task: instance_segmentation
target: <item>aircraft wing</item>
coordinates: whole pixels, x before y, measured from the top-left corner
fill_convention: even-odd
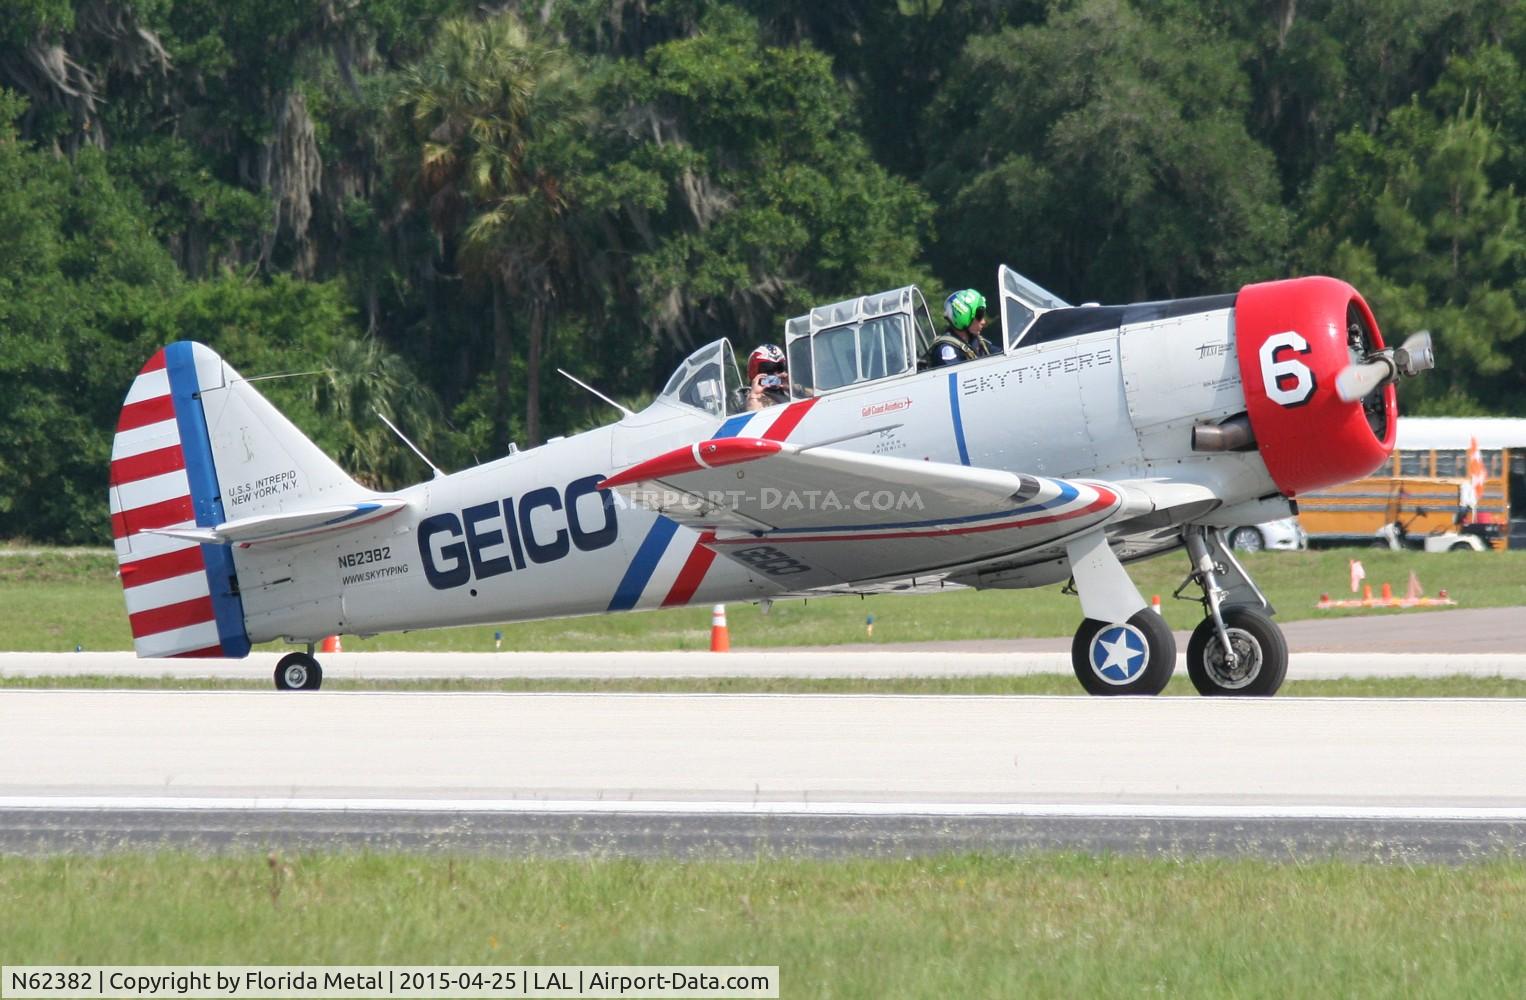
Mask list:
[[[1063,541],[1118,517],[1147,512],[1154,507],[1148,495],[1109,483],[1060,479],[752,438],[705,440],[644,461],[601,483],[630,501],[704,533],[704,543],[793,591],[937,573]]]

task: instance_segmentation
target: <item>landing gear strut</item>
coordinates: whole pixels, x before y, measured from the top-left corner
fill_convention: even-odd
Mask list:
[[[1182,535],[1192,563],[1192,571],[1174,595],[1179,598],[1193,584],[1202,589],[1202,602],[1205,618],[1192,634],[1187,649],[1188,676],[1203,695],[1271,696],[1285,679],[1288,655],[1285,638],[1270,617],[1274,610],[1240,565],[1216,528],[1188,524]],[[1072,642],[1073,671],[1084,688],[1093,695],[1157,695],[1173,676],[1176,652],[1175,638],[1163,618],[1147,607],[1101,531],[1075,538],[1066,545],[1072,580],[1065,592],[1079,594],[1085,617]]]
[[[318,690],[322,682],[322,669],[313,655],[314,645],[309,643],[305,652],[292,652],[281,658],[276,667],[274,674],[275,687],[279,690]]]
[[[1187,651],[1188,674],[1199,693],[1206,695],[1270,696],[1278,690],[1285,677],[1288,653],[1285,640],[1280,629],[1268,616],[1251,606],[1226,608],[1222,616],[1233,657],[1226,655],[1217,634],[1217,624],[1208,618],[1196,628],[1189,641]]]
[[[1189,639],[1186,657],[1189,677],[1200,694],[1230,696],[1269,696],[1275,694],[1285,679],[1288,657],[1285,637],[1269,615],[1273,609],[1237,562],[1216,530],[1195,524],[1186,528],[1184,537],[1193,568],[1174,596],[1178,597],[1193,584],[1201,589],[1205,617]]]
[[[1162,618],[1147,607],[1100,530],[1073,540],[1066,547],[1075,591],[1080,596],[1084,618],[1071,644],[1074,673],[1084,689],[1092,695],[1156,695],[1168,684],[1175,667],[1176,648],[1174,636]]]

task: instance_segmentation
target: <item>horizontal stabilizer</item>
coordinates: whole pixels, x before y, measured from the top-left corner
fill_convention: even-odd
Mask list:
[[[340,527],[348,528],[387,517],[407,506],[407,500],[382,497],[362,502],[272,514],[258,515],[209,526],[191,526],[149,529],[147,533],[210,544],[248,546],[265,543],[282,542]]]

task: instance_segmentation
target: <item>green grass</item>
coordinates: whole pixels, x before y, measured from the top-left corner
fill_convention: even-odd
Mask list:
[[[784,997],[1206,996],[1347,997],[1519,995],[1526,980],[1526,862],[1502,860],[1457,867],[1173,860],[1045,855],[819,862],[775,859],[735,862],[503,860],[460,857],[334,853],[281,858],[254,855],[208,856],[172,853],[0,860],[0,954],[6,964],[726,964],[779,965]]]
[[[1079,696],[1081,691],[1071,674],[1055,674],[904,677],[900,678],[812,678],[706,677],[577,679],[545,678],[363,679],[324,679],[324,691],[564,693],[850,694]],[[1435,677],[1344,678],[1288,681],[1278,697],[1409,697],[1526,698],[1526,679],[1491,676],[1452,675]],[[0,677],[0,689],[196,690],[205,691],[271,690],[269,679],[233,679],[75,675],[31,677]],[[1162,694],[1166,696],[1197,696],[1184,674],[1176,675]]]
[[[1025,591],[963,591],[917,596],[840,597],[775,603],[767,616],[754,606],[732,605],[728,614],[734,648],[828,645],[866,641],[865,618],[875,616],[874,643],[1072,635],[1081,614],[1077,600],[1050,587]],[[1348,557],[1360,556],[1375,590],[1386,580],[1402,591],[1412,569],[1430,594],[1443,587],[1464,607],[1526,606],[1526,552],[1437,554],[1331,550],[1293,553],[1263,553],[1243,560],[1285,621],[1359,614],[1404,614],[1399,610],[1316,611],[1313,606],[1323,591],[1339,597],[1348,580]],[[0,649],[46,651],[130,649],[130,634],[110,552],[70,550],[23,555],[0,552]],[[687,608],[501,626],[506,650],[704,649],[708,646],[709,608]],[[486,626],[345,639],[346,650],[492,651],[494,626]],[[1137,564],[1130,570],[1144,595],[1161,594],[1168,622],[1176,629],[1191,629],[1201,617],[1198,605],[1169,599],[1185,572],[1185,558],[1177,554]]]

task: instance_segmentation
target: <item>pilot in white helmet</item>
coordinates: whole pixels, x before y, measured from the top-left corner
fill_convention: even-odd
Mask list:
[[[777,346],[772,344],[764,344],[756,348],[749,356],[747,367],[747,385],[739,390],[738,410],[756,411],[772,405],[790,402],[790,386],[785,353]]]

